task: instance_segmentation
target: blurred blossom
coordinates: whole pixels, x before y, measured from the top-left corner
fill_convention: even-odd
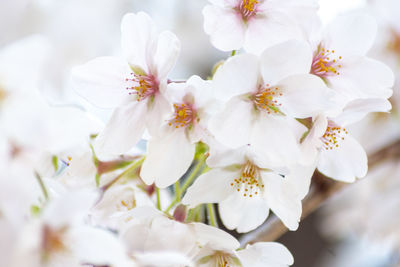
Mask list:
[[[345,242],[335,250],[336,259],[325,257],[320,266],[376,266],[383,262],[395,262],[400,256],[400,198],[400,168],[397,160],[387,160],[367,173],[367,155],[400,138],[399,111],[400,107],[399,82],[394,79],[400,76],[400,5],[398,0],[317,1],[313,0],[59,0],[1,0],[0,8],[0,266],[14,267],[29,266],[185,267],[190,266],[287,267],[296,261],[285,246],[274,242],[259,242],[241,247],[236,238],[259,227],[273,213],[291,231],[301,227],[302,203],[310,190],[318,190],[312,178],[315,169],[332,179],[352,183],[328,203],[322,213],[322,230],[327,238]],[[308,247],[308,240],[300,240]]]

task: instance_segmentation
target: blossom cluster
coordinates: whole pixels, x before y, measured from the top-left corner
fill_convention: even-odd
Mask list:
[[[342,14],[326,25],[322,25],[317,14],[318,2],[313,0],[210,0],[203,10],[204,28],[214,48],[231,53],[228,58],[217,63],[206,80],[197,75],[182,80],[171,79],[170,75],[179,57],[181,45],[176,35],[169,31],[160,31],[150,16],[143,12],[124,14],[121,24],[121,57],[98,57],[72,69],[71,85],[80,96],[98,108],[112,109],[112,113],[105,126],[92,115],[73,106],[53,107],[43,97],[37,72],[45,62],[48,43],[39,36],[11,45],[0,54],[0,72],[6,79],[0,81],[1,120],[5,130],[1,135],[0,152],[4,158],[0,163],[0,226],[0,235],[9,245],[0,251],[0,265],[13,266],[290,266],[294,260],[287,248],[277,242],[259,242],[243,247],[227,230],[246,233],[256,229],[269,217],[270,209],[292,232],[298,228],[302,211],[302,201],[307,194],[315,170],[332,179],[350,183],[365,176],[368,168],[366,152],[346,127],[359,121],[371,112],[387,112],[391,109],[390,98],[395,77],[388,66],[367,56],[375,38],[377,28],[373,17],[363,13]],[[19,82],[19,66],[27,67],[24,83]],[[24,122],[23,129],[15,126],[15,121]],[[28,115],[21,106],[30,108]]]

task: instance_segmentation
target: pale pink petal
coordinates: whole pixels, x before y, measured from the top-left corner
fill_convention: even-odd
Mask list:
[[[118,58],[110,57],[99,57],[81,66],[73,68],[72,73],[72,85],[76,92],[93,104],[99,107],[106,108],[110,108],[118,106],[125,100],[130,98],[129,93],[126,89],[128,85],[126,79],[130,77],[131,70],[126,62]]]
[[[261,72],[263,77],[264,83],[269,83],[270,85],[274,85],[281,80],[289,76],[297,74],[304,74],[309,73],[312,61],[312,52],[310,46],[306,42],[297,40],[291,40],[284,43],[276,45],[265,50],[260,56],[261,66]]]
[[[114,155],[121,154],[128,151],[139,141],[143,134],[145,127],[145,120],[143,119],[146,115],[147,109],[146,103],[131,101],[133,102],[119,108],[115,109],[105,128],[97,137],[94,144],[95,149],[98,154],[109,155]]]
[[[211,43],[218,49],[225,51],[229,51],[239,49],[242,47],[245,33],[245,25],[241,18],[240,14],[233,9],[228,8],[224,8],[214,5],[208,5],[203,8],[204,24],[204,29],[206,33],[210,35]]]
[[[183,176],[190,166],[194,156],[195,150],[195,144],[190,143],[185,133],[184,129],[174,129],[165,132],[162,136],[153,138],[148,142],[147,149],[147,155],[141,169],[140,176],[145,183],[149,185],[155,182],[157,187],[164,188],[174,183]]]
[[[367,156],[365,151],[362,147],[354,138],[349,135],[346,135],[343,140],[339,143],[339,147],[327,150],[322,149],[319,161],[317,166],[319,171],[325,175],[336,180],[347,182],[354,182],[356,177],[361,178],[365,176],[367,172],[368,168],[367,161]]]

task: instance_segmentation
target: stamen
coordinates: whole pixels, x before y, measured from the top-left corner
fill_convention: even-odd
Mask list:
[[[340,70],[341,66],[338,62],[343,58],[340,56],[337,57],[334,50],[325,49],[320,45],[313,59],[313,61],[311,69],[311,73],[320,77],[323,78],[334,75],[340,75],[339,68]]]
[[[133,198],[129,200],[124,200],[124,199],[120,201],[117,205],[117,210],[130,210],[136,207],[136,202],[135,198]]]
[[[215,255],[215,266],[220,267],[232,267],[234,266],[229,264],[231,264],[231,256],[228,254],[221,252],[216,252]]]
[[[332,122],[329,122],[326,130],[324,134],[321,138],[321,139],[323,143],[323,147],[327,150],[331,150],[335,148],[339,147],[341,141],[345,140],[345,135],[349,133],[348,132],[345,128],[338,126]]]
[[[256,14],[256,10],[257,4],[260,2],[257,0],[242,0],[239,4],[237,8],[237,9],[241,14],[243,19],[246,20],[247,20]]]
[[[265,88],[263,88],[257,92],[254,96],[253,101],[258,109],[266,111],[269,114],[274,113],[278,113],[279,111],[279,107],[282,104],[278,102],[279,98],[282,94],[278,87],[271,87],[268,83]]]
[[[194,122],[196,115],[196,113],[193,107],[189,104],[181,103],[183,104],[175,104],[173,105],[175,110],[173,117],[169,122],[169,126],[173,126],[176,128],[185,127],[190,125]]]
[[[126,78],[125,80],[131,84],[131,85],[125,88],[130,91],[129,94],[132,95],[132,94],[137,96],[137,101],[141,101],[147,98],[147,97],[155,95],[155,94],[158,90],[158,83],[156,79],[153,75],[143,75],[132,73],[130,74],[132,78]]]
[[[264,190],[264,185],[261,178],[258,167],[251,162],[247,162],[242,168],[240,177],[234,178],[230,185],[235,188],[237,192],[242,192],[243,196],[252,198],[260,194],[260,192]]]

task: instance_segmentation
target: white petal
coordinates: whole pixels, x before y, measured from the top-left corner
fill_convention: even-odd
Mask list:
[[[211,143],[208,143],[208,144],[210,148],[210,155],[207,159],[207,165],[211,167],[226,167],[231,165],[240,164],[244,164],[246,161],[246,146],[244,147],[239,148],[235,149],[229,149],[219,143],[215,142]]]
[[[123,100],[129,98],[129,94],[126,89],[128,85],[127,81],[125,79],[130,78],[131,71],[128,64],[124,61],[120,59],[112,57],[101,57],[90,61],[83,65],[72,69],[72,84],[77,93],[98,107],[107,108],[115,107],[121,104]]]
[[[261,65],[261,72],[263,77],[264,83],[269,83],[270,85],[274,85],[281,80],[289,76],[297,74],[304,74],[309,73],[312,61],[312,52],[310,46],[306,42],[297,40],[292,40],[281,44],[276,45],[265,50],[260,57]]]
[[[81,226],[77,227],[73,227],[68,233],[72,241],[71,248],[76,256],[77,255],[82,262],[89,262],[96,265],[110,264],[120,266],[119,264],[127,263],[128,259],[124,251],[123,244],[119,241],[115,235],[108,231],[86,226]]]
[[[213,79],[213,83],[214,93],[217,98],[224,101],[227,101],[233,97],[236,96],[256,91],[259,77],[259,66],[258,59],[256,56],[249,54],[242,54],[230,58],[220,67],[218,69]]]
[[[218,49],[224,51],[229,51],[239,49],[241,48],[243,43],[245,32],[245,27],[244,23],[241,18],[238,14],[234,9],[224,8],[218,6],[212,5],[208,5],[204,7],[202,12],[204,17],[204,31],[210,35],[211,43]]]
[[[157,187],[164,188],[174,183],[183,176],[183,175],[189,168],[194,156],[195,150],[195,144],[190,143],[183,129],[174,129],[167,132],[162,136],[153,138],[148,142],[147,155],[141,169],[140,175],[144,182],[149,185],[155,182]]]
[[[394,75],[391,69],[381,62],[371,59],[363,57],[358,57],[343,61],[340,71],[340,75],[328,78],[328,86],[346,96],[351,100],[358,98],[389,98],[392,94],[392,89],[394,82]]]
[[[217,250],[230,251],[235,250],[240,247],[240,243],[231,235],[224,231],[218,228],[214,227],[201,223],[190,223],[194,226],[196,234],[196,239],[200,246],[204,247],[205,246],[210,246],[213,250]]]
[[[139,141],[143,134],[145,127],[145,120],[143,119],[146,115],[147,109],[147,103],[132,101],[133,102],[119,108],[115,109],[105,128],[98,136],[95,141],[94,146],[97,153],[107,155],[114,154],[114,155],[123,153],[128,151]]]
[[[180,50],[180,43],[176,35],[168,31],[163,31],[159,36],[157,42],[157,47],[155,51],[154,50],[153,66],[156,70],[154,74],[158,79],[162,80],[167,77],[168,74],[174,66],[178,58]]]
[[[254,109],[252,103],[245,101],[238,97],[231,99],[225,106],[224,110],[218,113],[212,118],[210,122],[209,129],[219,142],[231,148],[236,148],[240,147],[249,143],[250,139],[251,129],[252,131],[253,109]]]
[[[286,247],[281,244],[274,242],[259,242],[252,245],[247,245],[245,249],[236,252],[240,260],[245,267],[266,267],[264,266],[273,267],[282,267],[292,265],[294,262],[294,258]]]
[[[143,69],[146,73],[149,71],[148,66],[148,57],[156,35],[156,28],[153,21],[147,14],[143,12],[136,13],[138,14],[130,13],[126,14],[123,18],[121,24],[121,43],[123,52],[125,56],[129,63],[133,66],[137,66]]]
[[[314,117],[313,125],[311,129],[301,144],[302,155],[299,163],[307,165],[312,164],[316,161],[319,154],[320,149],[323,144],[320,138],[321,138],[326,131],[328,125],[328,121],[326,117],[322,115]]]
[[[183,204],[193,207],[199,204],[204,203],[217,203],[222,201],[227,198],[231,194],[236,192],[233,189],[230,185],[231,180],[237,177],[238,173],[224,170],[225,169],[217,168],[211,170],[197,178],[193,184],[188,189],[182,201]]]
[[[352,55],[365,55],[372,45],[375,39],[377,28],[374,18],[368,15],[352,13],[338,16],[332,21],[329,24],[325,30],[325,35],[322,42],[327,46],[326,49],[331,49],[336,51],[338,55],[340,55],[344,57]]]
[[[291,191],[292,188],[288,188],[284,177],[272,172],[262,172],[262,175],[265,187],[265,196],[269,205],[271,209],[290,230],[295,230],[298,228],[298,224],[300,220],[302,208],[301,200],[296,193]]]
[[[331,110],[338,106],[334,100],[335,92],[329,89],[319,77],[307,74],[301,75],[293,75],[279,82],[276,86],[282,90],[282,96],[278,97],[278,101],[281,105],[280,108],[283,113],[294,118],[302,118],[313,117],[317,115]]]
[[[359,121],[363,118],[369,113],[374,112],[389,112],[392,107],[390,102],[386,99],[377,99],[371,98],[373,99],[358,99],[348,103],[341,114],[333,119],[339,125],[345,126],[355,122]]]
[[[269,207],[264,199],[260,197],[251,198],[242,196],[241,192],[237,192],[219,204],[219,212],[224,225],[231,230],[236,229],[240,233],[248,232],[255,229],[259,226],[265,221],[269,214]]]
[[[252,53],[259,55],[267,48],[290,39],[302,39],[302,32],[291,17],[284,13],[276,10],[272,12],[268,12],[268,10],[266,15],[258,16],[248,21],[248,28],[246,32],[244,44],[243,46],[246,51]]]
[[[264,164],[269,164],[269,167],[281,167],[298,161],[300,152],[299,144],[289,122],[292,118],[281,116],[277,116],[261,113],[254,124],[254,126],[251,138],[251,144],[258,149],[265,151],[265,158],[269,160]]]
[[[346,135],[343,140],[339,143],[339,147],[328,150],[322,149],[319,160],[318,165],[318,170],[325,175],[334,179],[345,182],[354,182],[356,177],[361,178],[365,176],[367,172],[368,167],[367,162],[367,156],[365,151],[362,147],[354,138],[349,135]]]
[[[308,165],[300,165],[300,164],[293,166],[289,167],[290,171],[285,177],[284,184],[285,182],[285,190],[288,192],[292,192],[299,198],[297,199],[302,199],[306,196],[309,191],[312,176],[316,168],[316,163],[315,161]]]
[[[155,97],[153,102],[148,104],[148,110],[146,118],[146,126],[148,130],[151,135],[156,135],[161,132],[160,131],[160,127],[164,125],[166,120],[169,119],[168,116],[171,116],[172,109],[170,104],[167,100],[163,94],[157,94]]]

